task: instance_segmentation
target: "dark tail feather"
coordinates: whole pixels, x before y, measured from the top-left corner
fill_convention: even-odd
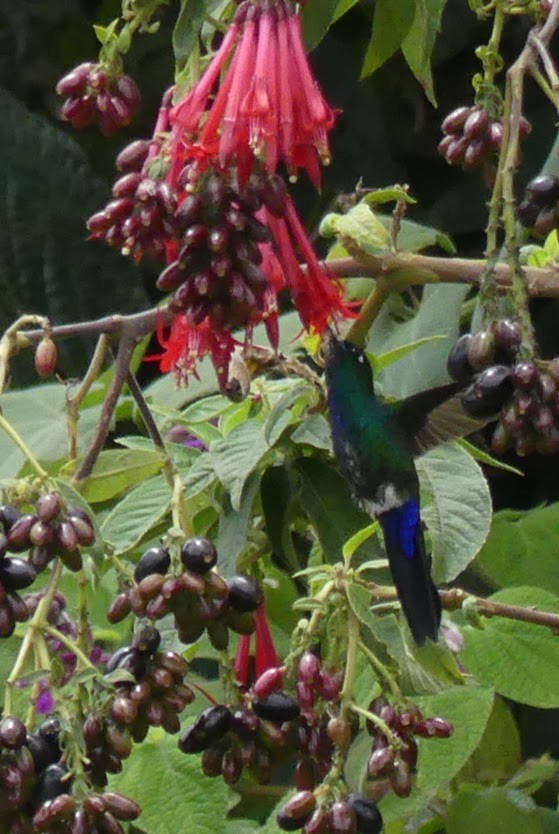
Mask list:
[[[405,616],[416,644],[420,646],[424,644],[427,638],[437,641],[441,618],[440,598],[430,575],[429,561],[426,554],[417,501],[410,499],[402,505],[379,515],[379,521],[383,530],[386,548],[392,575]]]

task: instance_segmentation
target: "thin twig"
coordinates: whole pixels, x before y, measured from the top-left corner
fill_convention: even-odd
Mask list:
[[[165,450],[165,444],[163,438],[155,421],[134,374],[129,369],[126,378],[126,383],[131,395],[134,400],[142,418],[147,432],[154,445],[161,450]]]
[[[91,473],[96,460],[104,445],[109,431],[111,421],[118,402],[119,397],[127,375],[135,341],[133,337],[125,333],[120,340],[115,365],[113,378],[103,404],[100,417],[92,441],[79,469],[72,479],[74,486],[78,487]]]
[[[109,336],[105,333],[101,333],[97,342],[94,353],[87,371],[77,390],[73,396],[68,398],[67,403],[67,414],[69,445],[69,458],[72,460],[77,457],[77,425],[79,414],[79,407],[102,369],[109,343]]]
[[[559,614],[540,610],[535,608],[507,604],[481,598],[467,592],[459,588],[455,588],[448,590],[439,590],[439,595],[443,609],[451,611],[460,609],[466,602],[471,601],[475,606],[477,612],[486,617],[500,617],[540,625],[551,629],[559,634]],[[397,601],[398,597],[396,589],[389,586],[371,586],[373,601],[388,602]]]

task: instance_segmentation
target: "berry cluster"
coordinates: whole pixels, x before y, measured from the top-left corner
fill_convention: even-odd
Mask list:
[[[441,127],[442,131],[445,135],[439,144],[438,149],[449,165],[460,166],[467,171],[480,167],[483,163],[492,159],[500,152],[503,132],[502,120],[498,119],[492,119],[485,108],[478,105],[473,106],[461,106],[450,113],[443,121]],[[531,131],[530,123],[522,116],[520,122],[520,139],[525,138]]]
[[[95,786],[104,786],[107,782],[106,774],[118,772],[122,769],[121,760],[127,758],[130,753],[132,739],[137,742],[143,741],[150,726],[160,726],[170,733],[177,733],[180,728],[178,714],[195,698],[192,690],[183,683],[188,666],[183,657],[171,651],[158,651],[161,637],[157,629],[151,626],[145,626],[137,632],[131,645],[119,649],[107,662],[106,671],[116,683],[116,691],[112,699],[109,717],[91,715],[86,719],[83,729],[87,757],[89,761],[88,770],[91,781]],[[118,680],[118,671],[125,671],[124,679]]]
[[[160,275],[156,285],[164,292],[175,291],[170,305],[174,312],[185,312],[192,324],[198,324],[208,316],[212,327],[218,330],[249,326],[256,310],[263,312],[265,307],[264,294],[268,287],[268,282],[260,267],[263,257],[258,244],[271,242],[271,231],[254,215],[261,207],[265,195],[272,187],[267,180],[250,183],[239,191],[221,175],[205,174],[197,183],[195,192],[188,194],[178,207],[176,216],[181,232],[177,256]],[[189,168],[184,168],[183,175],[187,176]]]
[[[445,719],[437,717],[424,718],[416,704],[411,704],[398,711],[382,697],[377,697],[370,706],[368,711],[379,718],[392,732],[399,742],[397,750],[392,746],[390,740],[375,722],[367,720],[367,730],[373,739],[372,751],[368,763],[368,775],[375,780],[372,792],[378,800],[392,790],[398,797],[407,797],[411,790],[411,774],[417,763],[417,743],[414,736],[426,738],[448,738],[453,732],[453,725]]]
[[[76,129],[82,129],[96,120],[103,136],[111,136],[121,128],[129,124],[141,104],[140,92],[134,80],[129,75],[122,75],[115,79],[110,77],[106,70],[100,65],[92,63],[82,63],[61,78],[56,87],[56,93],[66,98],[61,111],[61,117],[72,125]]]
[[[500,417],[492,438],[493,452],[501,454],[514,445],[518,455],[523,456],[535,451],[546,453],[559,451],[559,360],[546,363],[547,370],[542,370],[532,361],[518,361],[517,353],[521,340],[521,332],[517,322],[507,319],[495,321],[475,334],[465,334],[458,339],[449,356],[447,368],[452,378],[462,382],[473,380],[462,394],[462,404],[466,413],[475,418]]]
[[[80,802],[67,793],[61,793],[42,804],[35,814],[32,821],[34,832],[48,832],[55,831],[59,834],[124,834],[124,829],[121,823],[135,820],[140,814],[141,808],[131,799],[114,791],[101,794],[91,793]]]
[[[303,830],[304,834],[358,834],[381,834],[383,821],[375,802],[358,793],[351,793],[331,803],[317,806],[317,799],[312,791],[304,790],[298,792],[288,800],[276,817],[278,825],[284,831]]]
[[[92,522],[88,514],[78,507],[66,507],[61,496],[54,491],[38,497],[32,512],[23,514],[14,508],[6,506],[0,508],[0,523],[4,529],[4,537],[0,532],[0,553],[30,551],[27,564],[18,559],[6,559],[7,567],[16,562],[18,575],[22,575],[25,567],[27,580],[33,570],[33,578],[15,587],[19,589],[30,586],[35,574],[45,569],[54,558],[59,556],[66,567],[73,572],[82,568],[82,558],[78,547],[94,544],[95,536]]]
[[[248,770],[256,781],[262,784],[269,782],[273,765],[290,753],[292,739],[291,722],[299,716],[299,709],[296,701],[283,693],[274,693],[252,704],[252,709],[246,704],[234,711],[223,705],[212,706],[204,710],[179,738],[179,749],[185,754],[202,753],[201,767],[207,777],[222,777],[226,783],[233,785],[239,780],[244,770]]]
[[[546,235],[554,229],[559,227],[559,177],[551,175],[540,175],[529,182],[526,187],[524,196],[517,210],[518,216],[522,224],[526,227],[541,235]]]
[[[175,193],[166,182],[149,174],[147,161],[151,143],[147,140],[136,140],[125,147],[118,156],[115,163],[118,170],[123,174],[115,183],[112,190],[113,198],[103,209],[90,217],[87,223],[91,239],[96,240],[102,239],[125,255],[131,255],[137,263],[146,255],[160,261],[164,260],[167,245],[176,245],[179,238],[179,230],[176,218],[177,198]]]
[[[318,698],[328,701],[338,700],[341,684],[340,674],[328,672],[322,668],[320,659],[317,654],[307,650],[301,657],[298,665],[296,691],[297,697],[303,716],[311,721],[315,718],[314,708]]]
[[[220,652],[227,648],[229,638],[228,629],[244,634],[252,633],[255,627],[254,614],[263,600],[262,591],[253,579],[239,574],[226,582],[212,569],[217,563],[217,550],[207,538],[193,537],[184,542],[181,549],[181,562],[185,569],[179,576],[169,575],[171,559],[169,551],[162,547],[148,548],[141,557],[135,569],[133,586],[130,590],[121,592],[115,599],[107,614],[109,621],[113,623],[120,622],[131,610],[136,616],[157,620],[169,614],[173,614],[178,637],[185,644],[193,643],[201,637],[205,629],[214,648]]]
[[[116,793],[90,794],[80,803],[70,794],[72,781],[65,765],[61,763],[62,754],[59,744],[60,725],[57,719],[48,719],[32,734],[27,733],[25,725],[16,718],[7,715],[0,723],[0,831],[4,834],[36,834],[56,831],[56,834],[125,834],[121,822],[134,820],[139,816],[140,808],[131,799]]]

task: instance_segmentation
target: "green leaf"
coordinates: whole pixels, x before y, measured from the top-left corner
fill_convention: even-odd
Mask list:
[[[555,810],[542,807],[538,807],[536,811],[541,823],[541,830],[542,834],[559,834],[559,813]]]
[[[454,441],[466,451],[476,460],[482,463],[507,472],[523,477],[525,473],[519,469],[491,456],[486,452],[480,449],[473,444],[463,438]]]
[[[559,643],[555,635],[548,629],[534,624],[511,620],[501,617],[494,617],[485,621],[485,627],[480,630],[467,625],[463,630],[465,644],[460,656],[465,668],[484,685],[493,687],[502,695],[522,703],[543,708],[559,707]],[[552,612],[559,613],[559,598],[542,589],[530,587],[519,587],[501,591],[491,596],[489,600]]]
[[[201,453],[192,465],[185,471],[180,470],[183,480],[186,498],[192,498],[208,488],[217,478],[212,459],[208,453]]]
[[[27,444],[36,458],[45,463],[66,458],[68,451],[68,443],[66,413],[66,388],[59,384],[54,383],[35,386],[21,391],[7,392],[2,394],[2,413]],[[25,460],[23,454],[0,429],[0,478],[12,478],[16,476]],[[78,435],[78,448],[80,453],[84,452],[93,434],[99,415],[99,408],[90,408],[80,412]]]
[[[538,834],[542,831],[541,822],[535,804],[521,793],[502,787],[481,788],[473,785],[465,785],[460,788],[459,792],[454,798],[448,810],[445,829],[446,834],[471,834],[473,830],[478,834],[495,834],[497,825],[500,830],[509,834]]]
[[[416,8],[414,21],[402,44],[402,50],[405,58],[412,72],[423,88],[430,102],[436,106],[430,62],[437,34],[439,30],[442,16],[447,0],[416,0]]]
[[[178,820],[187,821],[188,834],[216,834],[216,820],[225,820],[231,799],[231,791],[220,778],[210,783],[201,771],[199,756],[185,755],[178,750],[176,738],[158,729],[151,731],[146,740],[136,747],[123,772],[110,778],[110,789],[132,797],[141,805],[142,813],[138,820],[138,825],[150,834],[167,834],[177,830]]]
[[[301,382],[292,386],[280,396],[271,409],[266,419],[264,435],[267,443],[272,445],[278,437],[278,430],[274,431],[281,418],[288,413],[289,410],[296,402],[307,403],[316,396],[307,382]],[[285,427],[285,420],[282,420],[280,424],[281,433]]]
[[[459,781],[472,782],[477,781],[486,784],[493,784],[506,778],[517,772],[521,762],[520,734],[516,723],[510,709],[502,697],[497,696],[494,701],[493,709],[480,744],[461,772]]]
[[[305,416],[303,420],[292,433],[291,438],[292,442],[302,445],[308,445],[327,451],[331,449],[331,434],[329,424],[324,415],[317,413],[312,413]]]
[[[290,524],[293,501],[292,484],[286,466],[273,466],[266,469],[261,480],[261,501],[266,527],[266,532],[272,547],[272,552],[274,559],[278,565],[291,574],[295,573],[300,567],[299,560],[293,544],[290,529]]]
[[[415,6],[414,0],[377,0],[374,13],[372,35],[366,52],[361,74],[362,78],[370,75],[381,66],[401,47],[402,43],[414,20]]]
[[[81,492],[85,499],[91,503],[106,501],[122,493],[129,488],[160,471],[163,465],[163,458],[158,452],[123,449],[107,450],[101,452],[89,477],[82,487]]]
[[[374,535],[378,535],[379,523],[375,521],[357,532],[346,541],[342,549],[342,555],[345,562],[349,561],[360,546],[362,544],[369,538]]]
[[[490,690],[472,686],[461,686],[438,693],[414,698],[424,715],[435,715],[444,717],[453,723],[455,732],[447,739],[418,739],[419,751],[416,783],[409,799],[402,800],[392,794],[380,803],[380,808],[387,821],[409,817],[411,810],[417,811],[426,806],[434,795],[457,775],[477,748],[482,738],[493,707],[494,693]]]
[[[335,10],[333,18],[333,22],[335,22],[345,14],[359,2],[359,0],[338,0],[338,4]]]
[[[303,509],[308,515],[318,536],[326,562],[335,563],[341,561],[344,544],[355,533],[370,523],[370,518],[354,506],[345,481],[339,473],[327,464],[317,459],[307,458],[296,462],[295,469],[299,476],[300,482],[299,500]],[[357,551],[361,559],[369,559],[379,555],[379,550],[374,547],[370,538]]]
[[[347,248],[352,245],[367,254],[376,255],[382,255],[390,250],[390,233],[376,215],[365,202],[361,202],[352,208],[345,214],[330,213],[325,216],[320,225],[320,234],[325,237],[338,236],[343,246]]]
[[[214,543],[219,554],[219,569],[221,574],[227,578],[233,575],[237,568],[237,560],[247,544],[247,536],[253,503],[260,485],[260,477],[254,472],[246,481],[238,510],[233,509],[229,497],[225,496],[222,505],[217,537]]]
[[[304,38],[308,51],[314,49],[326,34],[328,30],[334,21],[334,15],[338,6],[339,0],[320,0],[320,3],[309,4],[304,7],[302,17]]]
[[[269,449],[265,436],[265,428],[263,423],[255,419],[251,419],[237,426],[224,438],[212,444],[209,454],[217,476],[230,494],[232,508],[236,510],[240,509],[243,487],[248,477]]]
[[[181,6],[173,32],[172,42],[177,68],[179,72],[183,69],[198,39],[206,13],[209,11],[207,0],[181,0]]]
[[[491,499],[487,483],[479,466],[468,453],[455,444],[445,444],[432,450],[417,461],[417,468],[420,479],[422,500],[422,517],[428,529],[432,543],[433,575],[436,582],[449,582],[462,572],[478,553],[488,535],[491,522]]]
[[[102,526],[102,537],[113,547],[117,555],[128,551],[142,539],[168,512],[170,507],[171,491],[163,476],[156,476],[147,480],[131,491],[118,503],[106,517]]]
[[[448,235],[435,228],[421,224],[415,222],[404,218],[400,224],[400,229],[398,235],[398,245],[401,250],[408,252],[419,252],[424,249],[432,247],[439,247],[450,254],[454,254],[456,249],[452,241]],[[376,214],[378,220],[384,225],[387,230],[390,230],[393,220],[391,215],[386,215]]]
[[[557,569],[557,554],[559,550],[559,501],[548,506],[527,511],[503,510],[494,515],[488,537],[476,560],[476,566],[494,583],[499,587],[525,585],[540,587],[559,596],[559,573]]]
[[[385,395],[398,399],[402,399],[416,392],[447,383],[449,379],[446,367],[449,348],[458,337],[458,325],[461,308],[468,288],[460,285],[438,284],[424,287],[421,302],[415,315],[404,322],[396,316],[394,307],[390,304],[384,305],[372,328],[367,350],[377,355],[430,337],[434,334],[448,336],[448,342],[441,339],[424,344],[410,354],[405,362],[396,367],[390,366],[380,373],[379,382]]]
[[[383,369],[388,367],[406,356],[421,346],[441,339],[447,341],[447,336],[441,335],[432,335],[434,336],[424,337],[406,345],[401,346],[385,352],[378,356],[370,356],[374,374],[380,373]]]

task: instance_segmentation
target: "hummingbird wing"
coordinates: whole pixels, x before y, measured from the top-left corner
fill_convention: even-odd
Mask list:
[[[409,440],[412,454],[416,457],[445,442],[467,436],[481,429],[495,418],[472,418],[464,412],[459,394],[464,385],[457,383],[449,384],[415,394],[395,406],[396,418],[400,426]]]

